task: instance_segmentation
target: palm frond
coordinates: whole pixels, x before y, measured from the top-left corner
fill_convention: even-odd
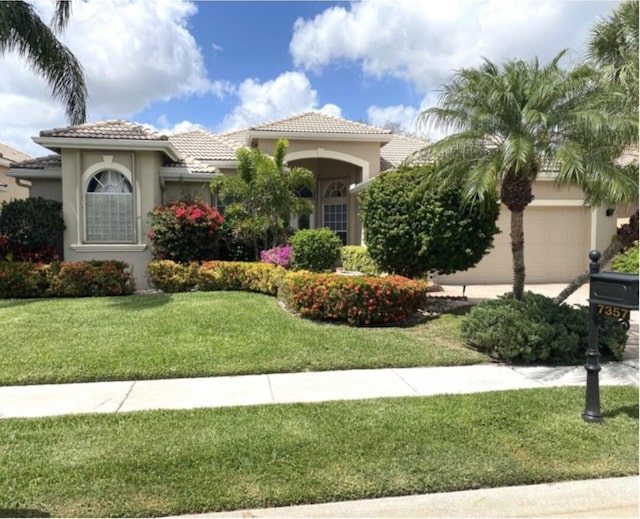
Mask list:
[[[56,38],[53,32],[40,18],[30,4],[20,1],[14,2],[0,2],[0,52],[15,50],[25,59],[33,71],[46,79],[51,88],[54,99],[59,99],[65,104],[67,117],[71,125],[81,124],[86,121],[86,109],[87,91],[82,67],[70,50]]]

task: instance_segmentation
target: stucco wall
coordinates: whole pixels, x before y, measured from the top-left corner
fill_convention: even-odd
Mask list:
[[[179,200],[183,200],[186,196],[196,199],[200,199],[209,204],[212,204],[212,196],[208,182],[191,182],[167,181],[165,184],[165,188],[162,197],[162,203],[168,203]]]
[[[158,174],[162,161],[161,153],[150,151],[127,152],[97,151],[86,151],[66,149],[61,153],[63,178],[62,186],[63,214],[67,228],[64,234],[64,260],[75,261],[94,259],[115,259],[125,261],[131,265],[138,288],[147,288],[146,269],[147,265],[152,258],[149,238],[145,235],[148,231],[147,214],[162,201]],[[89,173],[97,168],[110,167],[125,167],[132,175],[132,182],[135,220],[134,227],[134,243],[112,244],[101,244],[88,243],[84,238],[84,220],[83,209],[85,184]]]
[[[362,168],[363,174],[362,181],[377,175],[380,170],[380,143],[372,142],[352,142],[330,141],[300,140],[289,139],[289,145],[285,159],[289,161],[305,158],[324,158],[354,163]],[[257,146],[267,154],[272,155],[277,139],[260,139]]]
[[[41,197],[45,199],[55,200],[61,202],[62,202],[62,179],[33,179],[31,182],[31,187],[29,190],[29,197],[34,198]]]

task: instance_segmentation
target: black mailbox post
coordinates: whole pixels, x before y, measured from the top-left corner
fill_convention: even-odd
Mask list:
[[[595,423],[602,422],[603,418],[600,410],[599,387],[600,355],[598,345],[598,319],[601,314],[619,319],[621,325],[628,329],[631,310],[638,310],[639,286],[639,279],[637,275],[613,272],[599,272],[598,261],[602,254],[594,250],[589,253],[590,262],[589,333],[585,367],[587,373],[586,396],[585,409],[582,416],[585,421]]]

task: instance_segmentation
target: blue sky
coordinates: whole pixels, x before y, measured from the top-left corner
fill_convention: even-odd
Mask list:
[[[454,69],[478,65],[484,57],[499,62],[509,58],[533,59],[537,55],[544,63],[564,48],[572,49],[565,63],[580,61],[590,29],[599,17],[609,16],[617,1],[519,0],[364,0],[359,2],[275,1],[89,0],[74,2],[72,19],[62,38],[84,65],[89,91],[89,121],[120,118],[141,122],[167,134],[201,127],[218,133],[313,109],[381,126],[389,123],[413,134],[421,130],[415,124],[417,113],[436,102],[438,88],[447,81]],[[46,83],[32,73],[19,57],[11,53],[0,56],[0,141],[35,156],[48,153],[30,140],[42,130],[66,125],[63,106],[51,100]],[[46,21],[53,9],[51,0],[34,0],[34,4]]]

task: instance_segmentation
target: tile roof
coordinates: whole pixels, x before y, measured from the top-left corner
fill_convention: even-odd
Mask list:
[[[205,160],[209,160],[232,161],[236,160],[236,150],[240,145],[236,142],[219,135],[215,135],[205,130],[195,130],[191,131],[172,135],[168,139],[183,156],[190,156],[196,159]]]
[[[46,155],[48,156],[39,157],[19,162],[12,164],[11,169],[41,169],[50,168],[61,167],[61,160],[60,155],[56,154]]]
[[[188,168],[190,173],[217,173],[217,168],[201,161],[194,157],[187,156],[176,162],[167,162],[163,165],[166,167],[173,168]]]
[[[107,120],[94,123],[90,123],[79,125],[40,131],[40,137],[54,137],[73,138],[96,139],[148,140],[154,140],[165,141],[169,138],[143,126],[129,121],[119,120]]]
[[[249,142],[249,129],[240,129],[220,134],[220,137],[232,142],[236,145],[247,146]]]
[[[384,171],[396,168],[407,158],[414,153],[420,150],[429,144],[428,140],[407,136],[394,134],[392,140],[382,147],[380,153],[380,171]]]
[[[0,157],[10,161],[11,162],[18,162],[30,159],[30,156],[11,147],[7,145],[0,143]]]
[[[249,128],[249,131],[266,131],[296,133],[320,133],[362,135],[387,135],[392,132],[387,129],[383,129],[358,122],[350,121],[339,117],[318,112],[311,111],[302,113]]]

